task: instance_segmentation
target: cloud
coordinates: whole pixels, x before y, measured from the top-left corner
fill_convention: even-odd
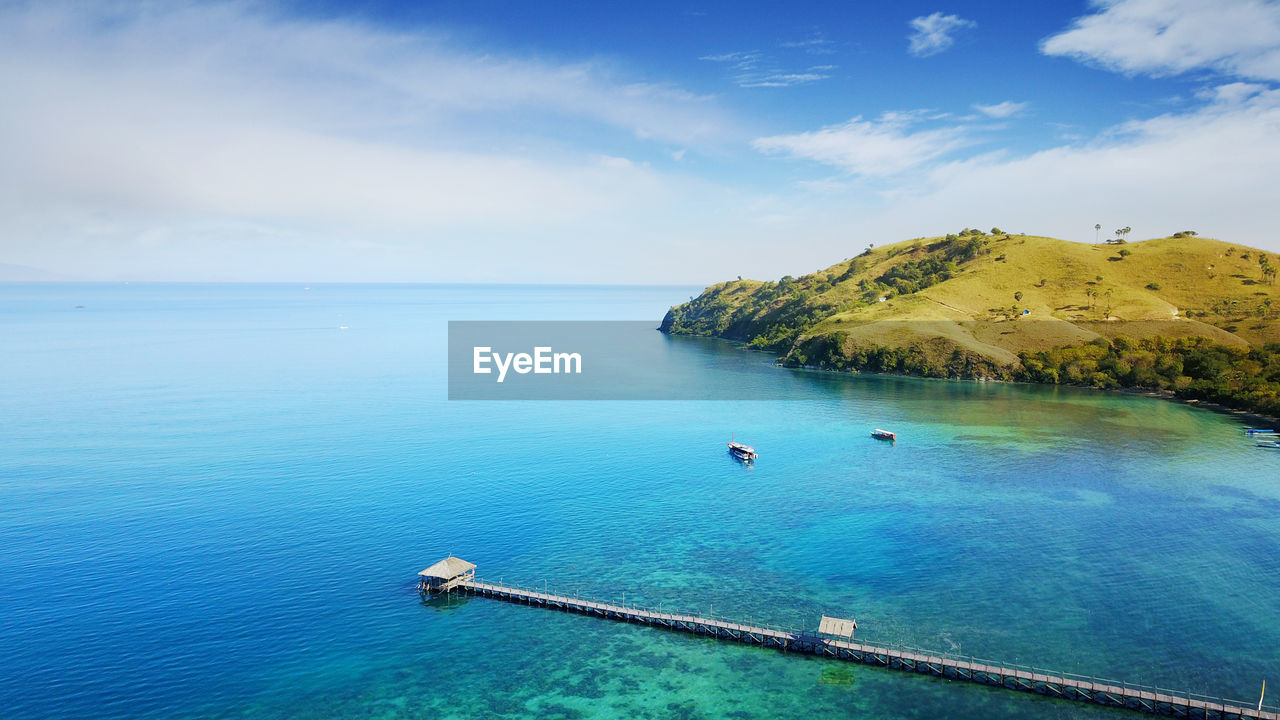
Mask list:
[[[864,235],[897,238],[939,234],[965,226],[992,226],[1092,243],[1095,222],[1108,227],[1133,226],[1133,238],[1156,237],[1191,227],[1206,236],[1280,251],[1275,233],[1274,192],[1280,173],[1280,92],[1256,84],[1232,83],[1212,90],[1209,102],[1194,111],[1168,114],[1113,126],[1086,143],[1062,145],[1027,155],[987,154],[960,160],[931,162],[918,168],[911,184],[900,184],[870,200],[864,186],[816,188],[807,192],[806,214],[814,219],[813,242],[829,236],[833,254],[845,243],[844,229],[855,223]]]
[[[786,87],[811,83],[830,78],[826,71],[836,69],[834,65],[813,66],[804,70],[788,71],[780,69],[775,59],[757,51],[740,51],[702,56],[699,60],[725,64],[731,71],[731,79],[741,88]]]
[[[0,212],[0,259],[88,277],[259,278],[265,273],[374,279],[389,268],[400,279],[430,267],[435,277],[464,279],[488,258],[511,257],[513,278],[527,248],[619,221],[635,235],[672,222],[714,187],[687,176],[665,176],[630,156],[667,153],[667,147],[715,148],[739,132],[712,100],[666,84],[639,81],[601,62],[565,62],[479,51],[428,31],[400,32],[355,21],[298,19],[252,4],[122,4],[37,4],[0,7]],[[577,241],[562,240],[558,252]]]
[[[1258,0],[1220,0],[1209,3],[1198,0],[1094,0],[1095,13],[1076,19],[1070,28],[1041,42],[1041,51],[1048,55],[1069,57],[1124,73],[1142,73],[1158,76],[1174,75],[1195,70],[1209,70],[1236,77],[1273,81],[1280,80],[1280,4]]]
[[[945,15],[941,12],[936,12],[930,15],[914,18],[908,23],[914,32],[908,37],[909,43],[908,53],[918,57],[926,57],[940,53],[950,48],[954,42],[953,35],[961,30],[976,27],[976,23],[955,15]]]
[[[829,78],[827,74],[816,72],[804,72],[800,73],[779,73],[762,75],[740,82],[740,87],[748,88],[761,87],[787,87],[814,82]]]
[[[821,33],[815,34],[804,40],[796,41],[783,42],[779,44],[780,47],[788,49],[797,49],[811,55],[828,55],[836,53],[835,42],[826,38]]]
[[[1019,114],[1029,106],[1029,102],[1022,102],[1005,101],[992,105],[975,104],[971,107],[990,118],[1001,119],[1008,118]]]
[[[876,121],[865,121],[858,117],[839,125],[828,126],[816,131],[759,138],[751,142],[754,148],[762,152],[812,160],[839,168],[848,174],[869,177],[885,177],[899,174],[920,166],[968,143],[964,129],[957,127],[949,127],[911,131],[910,127],[919,121],[919,113],[889,112]]]

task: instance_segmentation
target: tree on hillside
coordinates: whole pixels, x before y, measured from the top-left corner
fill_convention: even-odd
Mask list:
[[[1093,309],[1095,304],[1094,301],[1098,294],[1097,290],[1091,287],[1085,290],[1086,297],[1088,298],[1088,305],[1090,309]]]
[[[1122,259],[1132,254],[1128,249],[1122,249],[1117,252]]]
[[[1098,241],[1101,226],[1100,222],[1099,224],[1095,224],[1095,243],[1099,242]]]
[[[1126,237],[1131,231],[1130,227],[1126,226],[1125,228],[1118,229],[1114,232],[1117,237],[1116,244],[1123,244],[1127,242]]]
[[[1023,293],[1021,291],[1017,291],[1014,293],[1015,301],[1020,303],[1023,297]]]

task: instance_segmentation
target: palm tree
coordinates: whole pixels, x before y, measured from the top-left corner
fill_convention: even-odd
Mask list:
[[[1095,225],[1095,243],[1099,242],[1099,235],[1101,227],[1101,223]]]

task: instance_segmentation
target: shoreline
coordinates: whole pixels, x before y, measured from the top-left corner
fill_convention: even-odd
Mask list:
[[[1233,417],[1257,427],[1266,426],[1270,428],[1280,427],[1280,419],[1252,411],[1239,409],[1205,400],[1179,397],[1171,391],[1147,388],[1104,388],[1087,385],[1057,384],[1039,383],[1016,380],[1004,380],[997,378],[946,378],[928,377],[908,374],[849,370],[835,370],[814,366],[790,367],[774,361],[774,367],[838,374],[865,375],[923,380],[952,382],[994,383],[1050,388],[1064,387],[1082,390],[1090,390],[1107,393],[1116,393],[1160,399],[1192,407],[1202,408],[1212,412]],[[769,352],[744,347],[744,349],[760,352]]]
[[[798,366],[787,366],[780,363],[775,351],[749,347],[744,341],[714,336],[703,336],[664,332],[659,328],[660,332],[669,337],[694,337],[709,338],[733,344],[746,351],[774,355],[773,366],[778,368],[807,370],[834,374],[867,375],[953,382],[996,383],[1016,384],[1046,388],[1053,387],[1065,387],[1142,396],[1165,400],[1192,407],[1199,407],[1219,414],[1231,416],[1256,426],[1280,427],[1280,418],[1251,411],[1234,408],[1210,401],[1179,397],[1171,391],[1147,388],[1104,388],[1088,385],[1053,384],[991,378],[938,378],[906,374],[852,370],[835,370],[812,365]]]
[[[1256,426],[1267,426],[1274,428],[1280,425],[1280,419],[1251,411],[1238,409],[1212,402],[1198,399],[1182,398],[1169,391],[1135,388],[1118,388],[1114,389],[1100,388],[1095,389],[1111,392],[1118,392],[1167,400],[1188,406],[1202,408],[1219,414],[1228,415],[1244,420]]]

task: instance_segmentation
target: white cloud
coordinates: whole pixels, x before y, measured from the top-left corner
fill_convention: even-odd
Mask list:
[[[1207,69],[1238,77],[1273,81],[1280,80],[1280,4],[1255,0],[1094,0],[1095,12],[1077,19],[1069,29],[1042,41],[1041,49],[1045,54],[1071,57],[1125,73],[1145,73],[1158,76]]]
[[[837,167],[852,175],[883,177],[895,175],[920,166],[966,144],[965,132],[959,126],[911,131],[911,126],[919,120],[916,113],[889,112],[876,121],[865,121],[858,117],[839,125],[828,126],[816,131],[759,138],[752,142],[753,147],[761,152],[788,155],[812,160]]]
[[[818,72],[802,72],[800,73],[777,73],[761,75],[750,79],[746,79],[739,83],[741,87],[747,88],[762,87],[789,87],[795,85],[810,83],[831,77],[826,74]]]
[[[965,29],[976,27],[976,23],[953,14],[945,15],[941,12],[936,12],[930,15],[914,18],[908,23],[914,32],[908,37],[909,43],[908,53],[918,57],[925,57],[937,54],[950,48],[954,42],[953,34]]]
[[[998,227],[1092,243],[1097,221],[1107,228],[1129,226],[1135,230],[1129,240],[1161,236],[1190,227],[1207,236],[1280,251],[1275,229],[1274,189],[1280,181],[1280,91],[1238,82],[1215,89],[1212,102],[1192,112],[1165,115],[1115,126],[1086,144],[1065,145],[1019,157],[994,154],[928,165],[909,186],[901,184],[869,201],[865,187],[818,186],[805,193],[811,205],[803,211],[814,220],[813,242],[830,237],[827,254],[834,257],[847,243],[847,228],[856,224],[861,234],[892,240],[954,231],[956,227]]]
[[[974,104],[972,107],[981,113],[991,118],[1000,119],[1008,118],[1019,114],[1029,106],[1029,102],[1022,102],[1005,101],[991,105]]]
[[[780,43],[779,47],[790,49],[797,49],[811,55],[828,55],[836,53],[835,42],[818,33],[811,36],[805,40],[785,42]]]
[[[717,190],[689,176],[667,176],[619,157],[647,148],[660,155],[669,144],[707,149],[738,133],[712,101],[667,85],[638,82],[599,62],[561,62],[477,52],[432,34],[395,32],[355,22],[288,19],[253,4],[40,4],[0,8],[0,231],[0,259],[81,276],[222,279],[281,273],[288,276],[377,279],[378,268],[395,276],[476,279],[471,268],[497,272],[510,257],[509,277],[528,276],[528,248],[551,246],[562,252],[598,229],[618,222],[634,236],[682,222],[681,214]],[[576,147],[579,134],[603,139],[608,156]]]
[[[811,83],[830,78],[826,71],[836,68],[832,65],[814,66],[802,71],[792,71],[782,70],[775,59],[757,51],[738,51],[698,57],[701,60],[725,64],[731,71],[731,78],[741,88],[786,87]]]

